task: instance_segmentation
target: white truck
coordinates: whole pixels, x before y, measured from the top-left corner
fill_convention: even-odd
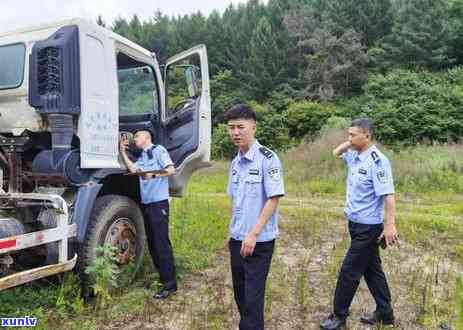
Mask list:
[[[207,54],[205,45],[200,45],[173,57],[161,67],[153,53],[103,27],[81,19],[80,18],[0,34],[0,290],[73,269],[83,270],[97,257],[97,247],[106,244],[114,245],[119,268],[122,272],[130,263],[135,270],[140,266],[145,243],[145,232],[140,203],[138,177],[127,175],[118,153],[118,142],[121,134],[129,135],[140,127],[150,129],[155,134],[155,143],[166,147],[175,163],[176,173],[169,181],[171,196],[181,196],[190,177],[195,170],[209,165],[211,145],[211,108]],[[133,156],[138,151],[132,146]]]

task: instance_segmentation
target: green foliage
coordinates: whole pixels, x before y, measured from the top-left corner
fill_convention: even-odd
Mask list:
[[[261,105],[254,102],[249,102],[256,112],[257,118],[257,128],[256,137],[261,144],[275,151],[279,150],[283,150],[287,148],[291,145],[291,141],[289,137],[289,132],[284,115],[280,114],[268,105]]]
[[[313,98],[318,98],[325,101],[331,100],[338,95],[345,95],[357,91],[366,78],[366,65],[368,61],[368,57],[361,42],[361,35],[352,29],[345,30],[338,36],[333,29],[333,23],[327,19],[321,17],[309,7],[305,9],[293,12],[286,17],[285,22],[292,35],[299,40],[298,44],[311,50],[305,56],[307,60],[307,66],[305,73],[308,95]]]
[[[376,42],[386,35],[390,33],[393,21],[393,10],[391,0],[325,0],[326,14],[333,23],[333,29],[337,35],[341,35],[345,31],[352,29],[361,34],[363,44],[369,47],[373,46]]]
[[[212,136],[212,159],[231,159],[236,153],[236,148],[233,144],[231,140],[228,132],[228,128],[226,124],[218,124],[218,126],[214,128]]]
[[[76,276],[72,273],[66,273],[58,291],[58,295],[56,301],[56,310],[59,315],[63,318],[69,315],[67,313],[77,314],[81,313],[84,309],[84,302],[81,295],[81,286]]]
[[[450,46],[450,56],[456,59],[456,65],[463,65],[463,10],[463,0],[451,0],[450,3],[450,11],[449,15],[450,21],[450,32],[453,37],[452,42]]]
[[[264,16],[259,21],[252,35],[250,49],[250,55],[247,64],[247,70],[242,73],[248,82],[247,87],[252,91],[252,95],[257,101],[262,101],[268,97],[269,93],[275,89],[284,79],[287,75],[286,68],[287,68],[286,57],[283,50],[279,47],[275,38],[273,29],[268,18]]]
[[[363,116],[369,116],[374,120],[376,127],[376,137],[384,143],[393,144],[400,142],[408,144],[414,144],[420,142],[446,142],[458,141],[463,133],[463,114],[461,110],[463,105],[463,97],[461,81],[461,70],[453,70],[446,74],[434,74],[425,71],[417,72],[402,70],[396,70],[384,75],[379,74],[371,76],[365,87],[365,95],[357,99],[351,100],[341,105],[343,115],[352,118]]]
[[[255,100],[269,109],[260,119],[262,128],[259,132],[266,143],[279,148],[284,145],[292,145],[282,137],[285,129],[277,130],[278,142],[272,142],[268,134],[276,124],[292,124],[286,127],[292,137],[296,120],[287,116],[283,118],[273,115],[286,113],[291,104],[306,100],[313,101],[320,100],[336,102],[335,116],[349,118],[367,114],[375,119],[379,138],[387,144],[456,140],[461,137],[461,100],[463,96],[461,77],[458,69],[453,69],[447,74],[443,70],[463,62],[463,0],[271,0],[267,1],[250,0],[245,3],[230,6],[222,12],[214,11],[206,17],[199,12],[184,16],[170,17],[158,11],[149,20],[141,21],[136,15],[128,19],[117,18],[111,26],[114,31],[156,53],[161,63],[171,56],[196,44],[203,43],[207,44],[211,79],[212,120],[219,147],[214,147],[214,157],[227,157],[231,148],[223,145],[229,139],[217,139],[226,136],[224,127],[217,126],[224,123],[224,114],[231,105]],[[120,82],[121,112],[142,113],[153,108],[151,92],[154,87],[136,75]],[[170,85],[170,106],[180,100],[180,85]],[[313,136],[321,126],[309,124],[296,137],[305,132]],[[101,15],[97,21],[101,26],[106,25]],[[411,69],[415,71],[393,71],[397,68]],[[435,75],[423,71],[423,69],[437,71]]]
[[[106,244],[97,248],[97,256],[91,265],[88,266],[85,270],[85,274],[89,275],[91,279],[93,292],[97,298],[97,301],[95,306],[95,310],[106,307],[110,300],[112,299],[110,290],[118,286],[117,278],[118,272],[116,253],[117,249],[110,245]]]
[[[399,7],[394,22],[391,34],[385,37],[381,46],[385,51],[384,61],[390,65],[398,64],[413,68],[420,68],[439,69],[445,67],[455,60],[449,56],[449,48],[453,37],[449,23],[449,6],[447,0],[408,0],[398,3]]]
[[[248,97],[244,91],[240,87],[240,83],[230,70],[219,71],[211,80],[212,117],[213,123],[218,123],[223,122],[225,113],[228,108],[235,104],[241,103],[248,99]]]
[[[299,139],[305,136],[314,137],[322,127],[333,114],[334,112],[334,107],[328,104],[308,101],[299,101],[291,104],[285,113],[284,113],[291,138],[292,137]]]
[[[341,130],[346,132],[349,127],[351,123],[350,119],[334,115],[334,116],[330,117],[322,127],[320,130],[320,136],[324,136],[328,134],[332,131],[337,131]]]

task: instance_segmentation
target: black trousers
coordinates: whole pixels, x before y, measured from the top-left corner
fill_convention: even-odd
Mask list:
[[[162,201],[144,205],[144,221],[149,250],[153,263],[160,275],[160,279],[165,288],[170,289],[176,288],[176,278],[174,258],[172,247],[169,237],[169,230],[168,226],[169,222],[169,203],[167,199]]]
[[[231,269],[235,300],[240,314],[240,319],[239,330],[257,330],[264,329],[264,305],[266,280],[268,275],[274,249],[275,241],[263,242],[257,242],[253,255],[243,258],[240,253],[242,241],[230,239],[229,245],[231,260]]]
[[[339,275],[335,292],[334,301],[334,313],[339,317],[344,318],[348,316],[348,311],[362,277],[363,276],[370,291],[376,303],[376,311],[385,316],[392,316],[391,296],[387,281],[381,265],[381,261],[379,251],[379,245],[377,241],[383,229],[383,224],[372,225],[362,224],[349,221],[349,230],[351,238],[351,244],[343,262]]]

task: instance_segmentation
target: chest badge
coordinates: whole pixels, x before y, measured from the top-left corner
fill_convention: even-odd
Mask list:
[[[259,170],[257,169],[250,169],[249,171],[249,175],[259,175]]]

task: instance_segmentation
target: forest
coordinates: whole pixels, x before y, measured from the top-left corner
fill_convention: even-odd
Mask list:
[[[281,150],[299,144],[302,138],[314,139],[324,126],[343,125],[354,117],[369,116],[376,122],[376,138],[385,144],[394,146],[458,142],[463,132],[463,0],[270,0],[266,3],[256,0],[251,0],[244,4],[232,5],[222,12],[214,11],[206,16],[199,11],[190,15],[170,17],[158,11],[149,19],[142,22],[136,15],[128,19],[119,18],[112,22],[105,22],[103,17],[98,17],[98,23],[155,52],[161,62],[181,51],[201,43],[208,45],[213,113],[214,157],[230,157],[234,149],[224,137],[227,133],[224,124],[224,114],[229,106],[238,102],[249,102],[258,111],[259,129],[258,138],[269,147]]]

